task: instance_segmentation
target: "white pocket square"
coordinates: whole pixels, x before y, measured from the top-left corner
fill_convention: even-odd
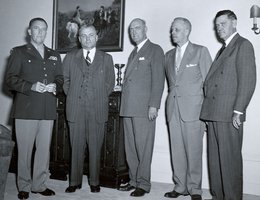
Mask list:
[[[143,57],[139,57],[139,60],[145,60],[145,58]]]
[[[187,64],[186,67],[192,67],[197,66],[197,64]]]

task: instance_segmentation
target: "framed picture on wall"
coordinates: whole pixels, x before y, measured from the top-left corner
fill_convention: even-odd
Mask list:
[[[107,51],[122,51],[123,49],[124,18],[124,8],[125,0],[58,0],[54,0],[53,35],[53,48],[57,50],[61,53],[65,53],[69,51],[74,48],[79,48],[80,46],[78,39],[78,32],[81,26],[86,25],[94,25],[97,31],[98,36],[97,47],[102,50]]]

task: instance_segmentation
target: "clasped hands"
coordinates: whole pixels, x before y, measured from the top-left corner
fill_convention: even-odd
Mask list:
[[[45,84],[40,82],[37,82],[33,84],[31,89],[34,91],[41,93],[47,92],[54,93],[52,94],[56,95],[56,85],[55,83],[51,83],[46,85]]]

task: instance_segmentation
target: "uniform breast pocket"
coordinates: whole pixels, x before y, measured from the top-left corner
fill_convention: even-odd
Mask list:
[[[47,65],[51,67],[52,70],[55,70],[57,66],[57,62],[53,61],[48,61]]]
[[[29,73],[32,74],[36,71],[38,71],[37,66],[38,68],[38,65],[36,61],[32,59],[27,59],[23,60],[22,64],[23,68],[22,66],[22,72],[25,74]]]

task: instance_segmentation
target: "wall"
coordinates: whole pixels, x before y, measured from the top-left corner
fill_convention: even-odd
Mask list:
[[[127,27],[133,18],[138,17],[145,19],[148,27],[148,37],[154,42],[160,44],[165,52],[172,48],[169,38],[169,31],[170,25],[173,19],[178,16],[183,16],[189,18],[193,26],[192,32],[190,38],[192,42],[201,44],[207,46],[213,58],[221,45],[216,41],[213,26],[213,20],[216,12],[222,9],[231,9],[237,14],[238,20],[238,30],[241,35],[249,39],[253,44],[255,49],[257,66],[259,66],[260,60],[260,35],[256,35],[251,31],[252,21],[249,17],[249,13],[250,7],[254,4],[260,5],[258,0],[245,1],[243,0],[220,0],[216,1],[210,0],[199,0],[195,1],[189,0],[184,0],[180,1],[174,0],[126,0],[125,15],[124,48],[123,52],[115,52],[111,53],[115,63],[126,63],[129,54],[133,48],[129,41]],[[0,88],[4,87],[2,83],[7,58],[10,50],[14,46],[24,44],[25,29],[30,19],[36,16],[40,16],[46,19],[50,27],[46,41],[46,45],[51,47],[52,37],[52,25],[53,1],[49,0],[45,0],[43,5],[42,0],[0,0],[0,21],[1,27],[0,38],[1,42],[0,55]],[[244,193],[255,194],[260,195],[260,149],[259,151],[260,141],[259,128],[258,128],[260,108],[257,103],[260,99],[259,83],[257,83],[256,91],[247,110],[247,120],[244,127],[244,142],[243,147],[244,169]],[[164,105],[167,94],[167,89],[165,88],[162,101],[162,104],[157,122],[155,146],[152,167],[152,181],[172,183],[172,176],[169,153],[168,136],[165,123]],[[8,125],[8,117],[12,100],[3,90],[0,93],[0,124]],[[203,188],[208,188],[206,161],[206,143],[204,137],[203,182]]]

